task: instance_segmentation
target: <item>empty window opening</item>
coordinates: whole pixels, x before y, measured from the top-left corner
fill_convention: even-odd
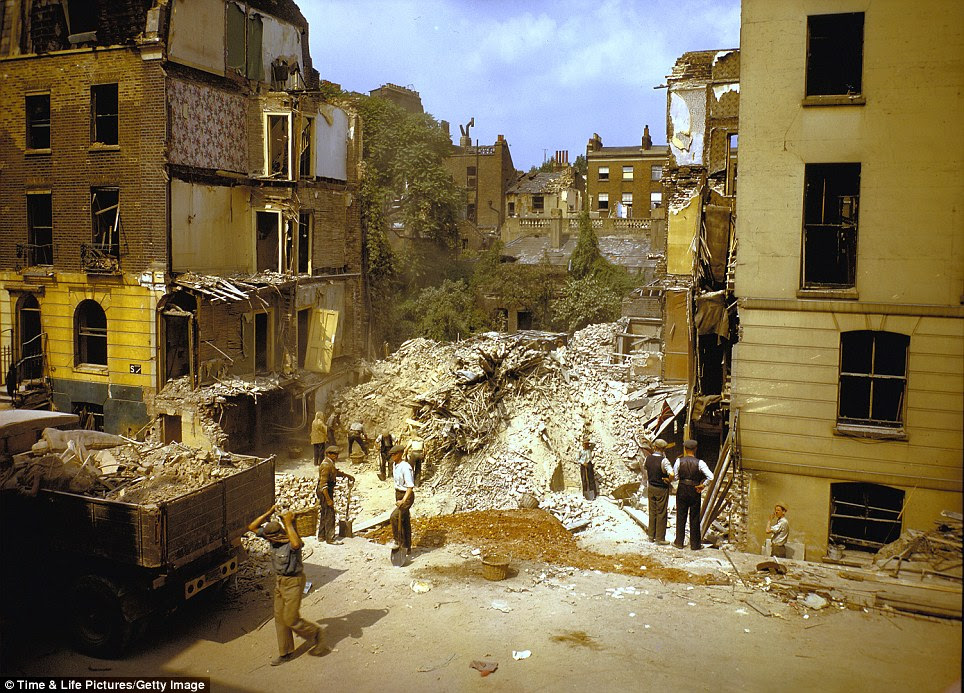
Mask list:
[[[311,273],[312,233],[311,235],[312,223],[312,217],[310,213],[299,213],[298,236],[298,259],[297,272],[301,274]]]
[[[267,313],[255,313],[255,372],[262,373],[269,371],[269,335],[268,330],[269,322]]]
[[[622,166],[622,179],[625,181],[632,181],[634,178],[634,167],[630,165],[631,166]]]
[[[118,136],[119,131],[118,84],[111,84],[95,85],[91,86],[91,143],[107,145],[117,145],[119,141]]]
[[[466,186],[470,188],[474,188],[477,183],[477,166],[467,166],[466,171]]]
[[[304,368],[305,364],[308,344],[309,324],[311,308],[299,310],[297,314],[298,359],[298,368]]]
[[[660,181],[662,177],[662,173],[663,169],[661,165],[655,165],[651,167],[651,181]]]
[[[282,251],[283,253],[281,260],[282,271],[288,273],[293,272],[296,268],[297,259],[295,255],[297,250],[297,241],[298,227],[289,219],[282,219],[282,228],[284,240]]]
[[[40,306],[36,297],[31,294],[24,294],[18,302],[17,309],[18,344],[19,348],[18,356],[20,365],[18,375],[21,380],[30,380],[42,377],[44,369],[44,348]]]
[[[107,366],[107,322],[106,315],[102,307],[95,300],[87,299],[78,304],[74,314],[75,340],[75,361],[77,365],[86,364]]]
[[[841,482],[831,484],[831,509],[829,541],[843,545],[850,549],[875,552],[883,546],[898,539],[901,533],[901,520],[905,492],[891,487],[870,483]]]
[[[803,266],[802,284],[804,288],[851,288],[855,286],[857,254],[857,222],[861,164],[857,163],[836,163],[832,164],[807,164],[805,170]]]
[[[901,427],[907,378],[907,354],[910,337],[902,334],[880,331],[859,330],[841,333],[841,343],[838,422],[843,424],[894,427]]]
[[[533,327],[533,314],[529,311],[518,311],[517,316],[517,330],[531,330]]]
[[[27,149],[50,149],[50,94],[34,94],[25,97]]]
[[[164,445],[176,442],[182,442],[182,418],[178,415],[161,414],[161,421],[162,437]]]
[[[28,233],[26,258],[28,265],[53,265],[52,218],[52,197],[50,193],[33,193],[27,195],[27,221]]]
[[[79,417],[78,427],[88,430],[104,431],[104,418],[103,405],[88,402],[72,401],[72,413]]]
[[[808,40],[806,90],[807,96],[861,94],[862,85],[862,73],[864,13],[848,13],[844,14],[814,15],[808,17]]]
[[[165,382],[191,374],[196,352],[196,340],[195,333],[196,327],[195,316],[197,309],[197,300],[185,292],[179,291],[170,295],[161,310],[165,366],[164,370]]]
[[[70,34],[72,35],[96,31],[99,24],[99,15],[98,4],[102,4],[95,1],[86,0],[73,0],[67,3],[66,2],[70,25]]]
[[[289,153],[289,139],[290,115],[270,115],[266,115],[266,130],[265,134],[266,146],[267,174],[272,177],[290,178]]]
[[[280,250],[281,217],[280,213],[271,211],[256,211],[257,255],[257,271],[281,271],[280,264]]]
[[[516,215],[515,206],[515,202],[508,202],[507,205],[507,213],[509,217],[513,217]]]
[[[651,209],[657,209],[662,207],[662,192],[654,192],[650,194],[650,205]]]
[[[544,196],[540,195],[534,195],[532,198],[532,202],[533,212],[536,214],[543,214],[545,205]]]
[[[738,133],[732,132],[727,134],[726,188],[725,195],[736,195],[737,170],[737,161]]]
[[[598,181],[609,181],[609,166],[600,166],[598,170]]]
[[[609,207],[609,197],[608,193],[599,193],[597,197],[597,209],[600,211],[608,211]]]
[[[312,177],[313,154],[314,118],[309,117],[305,117],[302,122],[301,142],[300,147],[299,174],[302,177]]]
[[[105,255],[115,258],[119,257],[119,242],[121,221],[119,207],[119,188],[91,188],[91,197],[92,244],[96,252]]]

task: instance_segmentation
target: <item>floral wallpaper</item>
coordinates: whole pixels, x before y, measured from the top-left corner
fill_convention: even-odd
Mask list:
[[[170,80],[168,92],[168,105],[170,113],[171,135],[170,163],[248,173],[245,112],[246,104],[244,96],[212,88],[208,86],[175,80]]]

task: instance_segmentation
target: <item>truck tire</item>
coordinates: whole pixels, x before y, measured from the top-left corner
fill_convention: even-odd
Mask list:
[[[124,594],[122,588],[110,580],[96,575],[87,575],[78,579],[69,591],[68,612],[70,616],[69,627],[73,646],[79,652],[101,658],[118,658],[123,654],[131,639],[132,625],[124,615],[122,604]]]

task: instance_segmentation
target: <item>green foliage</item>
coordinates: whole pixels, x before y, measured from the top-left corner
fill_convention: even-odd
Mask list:
[[[609,264],[602,256],[599,248],[598,239],[592,228],[591,222],[588,212],[584,210],[580,213],[578,221],[579,229],[577,244],[570,259],[570,274],[577,279],[581,279],[597,272],[604,267],[604,263]]]
[[[585,155],[581,154],[576,157],[573,163],[573,167],[577,173],[581,175],[585,178],[588,174],[588,161]]]
[[[529,168],[528,174],[540,173],[545,172],[552,172],[554,169],[554,162],[551,160],[545,160],[541,165],[537,166],[534,165]]]
[[[581,279],[570,278],[566,283],[559,298],[553,301],[551,308],[555,324],[558,328],[572,333],[590,324],[615,321],[620,315],[623,294],[606,279],[589,275]]]
[[[403,319],[407,322],[412,333],[440,341],[451,341],[468,336],[487,327],[486,316],[476,307],[475,294],[464,281],[444,280],[441,285],[422,289],[416,297],[405,302],[402,307]]]

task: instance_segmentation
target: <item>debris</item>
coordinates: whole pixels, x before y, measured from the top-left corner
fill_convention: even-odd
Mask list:
[[[431,582],[415,580],[410,583],[410,588],[412,592],[420,594],[429,592],[432,588]]]
[[[827,599],[815,593],[809,592],[803,602],[804,605],[813,610],[817,610],[825,608],[830,603]]]
[[[498,663],[491,660],[473,660],[469,666],[479,671],[482,677],[486,677],[498,669]]]
[[[512,611],[512,608],[508,606],[507,602],[499,601],[491,601],[491,607],[492,609],[500,611],[504,613],[508,613]]]
[[[522,651],[512,651],[512,655],[514,660],[521,660],[529,658],[531,655],[531,650],[524,650]]]

